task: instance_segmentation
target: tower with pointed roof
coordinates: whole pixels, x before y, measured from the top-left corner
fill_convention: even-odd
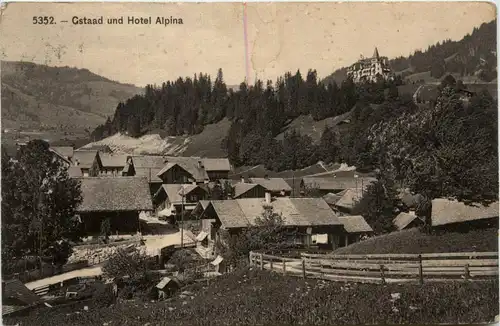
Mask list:
[[[395,78],[389,66],[387,57],[381,57],[377,47],[375,47],[372,58],[364,58],[361,55],[361,59],[348,68],[348,75],[352,78],[355,83],[360,83],[368,81],[375,82],[378,78],[382,78],[388,80]]]

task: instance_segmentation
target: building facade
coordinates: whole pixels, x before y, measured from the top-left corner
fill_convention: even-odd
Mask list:
[[[378,52],[378,48],[375,48],[373,56],[370,58],[362,58],[348,68],[347,75],[352,78],[355,83],[360,83],[368,81],[373,82],[377,81],[377,78],[380,77],[385,80],[390,80],[394,79],[394,75],[392,71],[389,66],[389,62],[387,57],[381,57]]]

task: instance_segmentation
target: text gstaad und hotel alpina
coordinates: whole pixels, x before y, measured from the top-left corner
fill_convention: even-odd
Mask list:
[[[165,26],[172,25],[180,25],[184,24],[183,19],[179,17],[167,16],[159,16],[155,17],[147,16],[146,17],[132,16],[102,17],[104,16],[90,17],[73,16],[70,20],[58,20],[52,16],[33,16],[32,24],[37,25],[52,25],[61,24],[84,25],[161,25]]]

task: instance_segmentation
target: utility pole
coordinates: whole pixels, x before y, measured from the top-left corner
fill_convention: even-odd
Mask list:
[[[183,227],[184,203],[184,185],[182,185],[181,200],[181,248],[183,248],[184,241],[183,236]]]

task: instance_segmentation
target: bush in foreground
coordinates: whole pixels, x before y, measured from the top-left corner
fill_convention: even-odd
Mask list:
[[[420,323],[468,323],[491,322],[498,313],[498,282],[474,283],[430,283],[421,285],[391,285],[351,284],[285,277],[276,273],[254,270],[241,270],[231,274],[226,274],[207,287],[197,284],[186,290],[193,292],[192,296],[178,296],[171,300],[156,303],[142,302],[126,302],[117,304],[112,307],[95,309],[77,314],[58,313],[54,308],[49,315],[47,308],[33,313],[28,317],[11,320],[26,325],[100,325],[111,322],[115,324],[143,325],[147,323],[175,325],[228,325],[285,324],[289,325],[304,324],[326,325]]]

